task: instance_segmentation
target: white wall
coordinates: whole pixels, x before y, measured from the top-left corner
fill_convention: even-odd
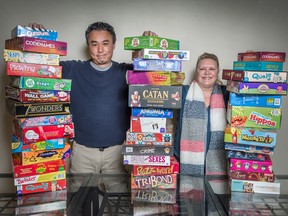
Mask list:
[[[0,24],[1,28],[0,41],[0,50],[4,50],[4,41],[10,38],[10,32],[18,24],[24,25],[33,22],[41,23],[48,29],[53,29],[59,31],[59,40],[68,42],[68,56],[60,58],[64,60],[69,59],[85,59],[85,44],[84,33],[88,25],[95,21],[106,21],[114,26],[117,34],[117,44],[113,60],[131,62],[131,52],[123,50],[123,37],[141,35],[144,30],[151,30],[163,37],[180,40],[182,49],[191,51],[191,60],[183,63],[183,71],[187,74],[185,84],[190,83],[192,71],[197,57],[205,51],[217,54],[220,60],[221,69],[232,69],[232,64],[236,59],[237,53],[248,50],[288,52],[288,28],[287,0],[244,0],[240,1],[226,0],[148,0],[143,1],[137,0],[110,0],[100,1],[84,0],[76,2],[68,0],[54,1],[33,0],[19,1],[21,0],[0,2]],[[9,80],[5,71],[5,64],[4,60],[0,64],[0,167],[0,173],[11,173],[10,155],[11,125],[12,118],[5,110],[4,98],[5,94],[4,89]],[[278,140],[275,154],[272,159],[276,174],[288,174],[288,169],[287,114],[287,97],[284,97],[282,126],[278,133]],[[283,69],[287,70],[287,63]]]

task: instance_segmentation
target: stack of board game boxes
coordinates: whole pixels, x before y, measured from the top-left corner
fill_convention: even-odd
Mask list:
[[[181,108],[182,85],[186,75],[182,71],[182,60],[189,60],[189,51],[179,50],[179,41],[160,37],[149,36],[124,37],[124,50],[132,50],[133,70],[128,70],[126,76],[129,87],[129,97],[128,106],[131,107],[131,115],[130,128],[127,132],[126,141],[122,151],[124,160],[124,164],[129,166],[131,171],[131,194],[135,215],[140,215],[144,213],[154,214],[166,212],[177,212],[176,197],[177,174],[179,173],[179,164],[173,155],[174,154],[173,139],[174,135],[173,130],[173,111]]]
[[[53,30],[42,30],[18,25],[11,32],[11,38],[5,41],[4,58],[6,65],[6,72],[10,79],[8,86],[6,86],[6,105],[7,111],[13,116],[12,163],[14,182],[18,195],[24,195],[17,200],[19,204],[15,210],[15,214],[30,214],[38,212],[52,211],[56,214],[65,211],[67,199],[66,182],[66,159],[70,157],[70,150],[69,139],[74,137],[74,127],[70,110],[70,100],[71,80],[66,79],[62,79],[62,68],[59,64],[60,56],[67,56],[67,43],[58,41],[58,33]],[[33,204],[25,201],[32,199],[35,193],[43,192],[41,198],[34,200],[43,200]]]
[[[272,161],[270,156],[273,154],[276,143],[277,130],[280,129],[282,112],[282,96],[287,95],[287,72],[283,70],[283,64],[287,53],[279,52],[268,52],[260,51],[254,52],[238,53],[238,60],[233,62],[233,70],[225,69],[223,71],[222,78],[227,80],[227,89],[230,93],[227,114],[228,123],[225,131],[224,140],[230,165],[229,169],[229,173],[231,181],[231,190],[241,192],[249,192],[271,194],[280,194],[280,183],[274,175]]]

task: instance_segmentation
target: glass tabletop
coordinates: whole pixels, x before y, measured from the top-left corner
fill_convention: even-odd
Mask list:
[[[16,187],[14,184],[13,175],[7,174],[0,174],[0,215],[32,215],[37,213],[37,215],[56,215],[78,215],[77,212],[79,211],[75,203],[81,202],[81,198],[86,195],[86,187],[90,179],[91,175],[89,174],[76,174],[78,175],[67,174],[66,181],[66,190],[59,190],[51,192],[32,193],[32,194],[17,195]],[[42,185],[45,187],[45,184]],[[38,212],[42,212],[41,214]]]
[[[203,177],[198,177],[181,175],[177,175],[177,185],[175,189],[159,188],[153,188],[153,187],[145,189],[131,188],[131,178],[130,174],[116,175],[111,174],[107,175],[101,174],[103,175],[92,175],[87,187],[89,191],[83,202],[83,215],[103,215],[107,214],[114,215],[188,215],[194,216],[217,215],[221,215],[215,205],[213,200],[210,195],[205,186],[205,182]]]
[[[221,177],[217,176],[206,178],[207,189],[209,190],[214,203],[219,211],[223,213],[223,215],[240,216],[240,215],[255,216],[266,216],[270,215],[281,216],[288,216],[288,175],[276,176],[280,183],[280,194],[256,193],[251,193],[237,192],[231,191],[230,183],[227,177]]]

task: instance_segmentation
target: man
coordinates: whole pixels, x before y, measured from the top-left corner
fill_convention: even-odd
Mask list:
[[[133,69],[133,64],[119,63],[112,60],[113,53],[116,43],[116,35],[113,27],[107,23],[101,22],[96,22],[89,25],[85,33],[86,41],[91,59],[84,61],[61,61],[62,70],[63,78],[72,80],[71,99],[71,111],[75,128],[75,139],[73,146],[71,157],[71,173],[97,173],[110,174],[125,173],[123,163],[121,150],[122,144],[126,138],[126,132],[130,126],[130,109],[128,106],[128,86],[126,82],[126,71]],[[45,28],[41,25],[34,23],[28,26],[35,28]],[[156,36],[155,32],[145,31],[143,35],[152,35]],[[106,189],[110,190],[106,183]]]

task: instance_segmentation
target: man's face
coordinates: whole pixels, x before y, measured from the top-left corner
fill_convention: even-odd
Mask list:
[[[102,67],[106,67],[110,64],[113,54],[114,48],[115,50],[115,44],[113,44],[113,42],[111,34],[107,31],[94,31],[96,30],[89,32],[88,38],[88,42],[89,52],[93,62],[98,66]]]

